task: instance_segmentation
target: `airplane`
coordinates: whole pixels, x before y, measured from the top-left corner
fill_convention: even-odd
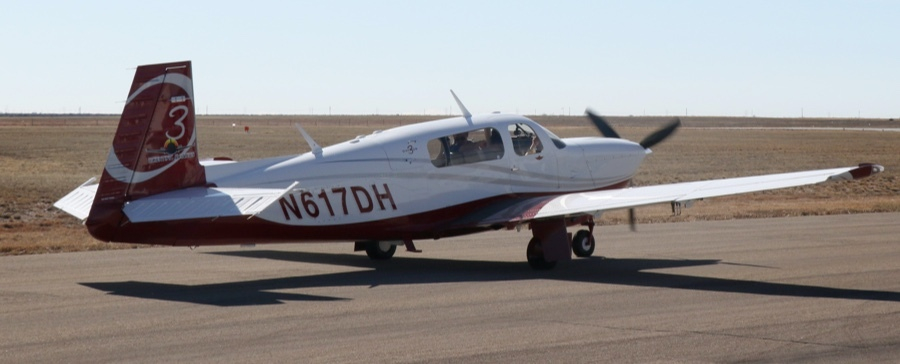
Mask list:
[[[635,207],[669,203],[677,211],[695,201],[714,197],[866,177],[885,171],[881,165],[867,163],[848,167],[650,186],[630,187],[630,182],[652,146],[671,136],[681,123],[677,119],[637,143],[622,139],[603,117],[587,110],[587,115],[603,137],[561,138],[525,116],[495,113],[473,116],[451,90],[462,116],[378,130],[332,146],[321,147],[298,123],[297,128],[310,147],[309,153],[238,162],[227,158],[199,159],[191,61],[138,66],[100,180],[90,179],[53,205],[83,221],[91,235],[100,241],[180,246],[301,242],[353,242],[355,251],[365,251],[372,260],[391,259],[399,245],[418,253],[414,240],[432,240],[494,230],[531,229],[532,236],[526,247],[526,261],[536,270],[551,269],[559,262],[593,255],[596,243],[593,232],[596,220],[606,211],[629,209],[632,227]],[[574,235],[567,230],[571,227],[580,228]]]

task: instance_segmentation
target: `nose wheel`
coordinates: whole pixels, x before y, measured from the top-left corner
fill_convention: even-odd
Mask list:
[[[574,254],[578,257],[590,257],[593,253],[595,249],[595,240],[592,233],[588,230],[582,230],[578,231],[573,238],[572,243],[572,250]]]

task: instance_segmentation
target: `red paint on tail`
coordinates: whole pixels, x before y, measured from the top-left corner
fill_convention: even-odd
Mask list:
[[[105,241],[117,241],[116,232],[121,225],[128,222],[121,208],[127,202],[155,194],[188,187],[206,185],[205,171],[199,162],[197,146],[191,67],[191,62],[184,62],[138,66],[113,142],[86,225],[89,231],[95,238]]]

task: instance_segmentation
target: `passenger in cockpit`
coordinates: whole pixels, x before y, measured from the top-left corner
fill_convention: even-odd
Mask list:
[[[460,152],[460,149],[468,145],[473,144],[468,138],[468,132],[464,132],[462,133],[458,133],[453,136],[453,144],[448,148],[451,154]]]
[[[481,149],[485,160],[499,159],[503,157],[503,149],[502,138],[497,130],[492,128],[488,128],[490,129],[485,129],[486,139],[484,144]]]

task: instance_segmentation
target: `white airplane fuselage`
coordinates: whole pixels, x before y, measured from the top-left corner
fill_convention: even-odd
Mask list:
[[[516,115],[492,114],[468,118],[458,117],[398,127],[358,137],[350,141],[322,148],[321,152],[252,161],[206,165],[206,174],[208,183],[221,188],[287,188],[297,182],[293,190],[256,217],[278,225],[310,228],[308,238],[320,240],[354,238],[358,229],[358,238],[373,238],[366,224],[388,221],[409,226],[393,226],[396,236],[378,238],[397,240],[425,235],[443,236],[456,235],[455,231],[441,231],[440,225],[480,207],[502,200],[572,192],[624,187],[635,173],[647,152],[639,144],[625,140],[593,137],[560,139],[530,119]],[[429,151],[428,142],[462,132],[492,128],[501,132],[504,153],[496,158],[456,165],[436,166]],[[544,148],[538,153],[520,155],[516,153],[512,134],[505,132],[518,124],[526,124],[542,142]],[[421,226],[435,224],[433,234],[424,232]],[[330,227],[340,227],[338,235]],[[352,224],[361,224],[355,230]]]

